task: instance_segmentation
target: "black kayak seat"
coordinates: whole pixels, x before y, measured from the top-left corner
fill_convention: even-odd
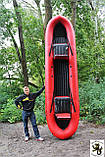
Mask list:
[[[55,97],[54,101],[55,105],[55,116],[59,119],[70,119],[71,118],[70,111],[70,97],[66,96],[68,97]]]
[[[61,56],[68,57],[68,47],[69,47],[67,43],[59,43],[57,44],[53,44],[54,56],[54,57]]]

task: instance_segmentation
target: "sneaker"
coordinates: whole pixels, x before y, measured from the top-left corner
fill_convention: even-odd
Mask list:
[[[25,138],[26,143],[29,139],[29,137],[27,135]]]
[[[35,140],[39,141],[43,141],[45,140],[41,137],[40,137]]]

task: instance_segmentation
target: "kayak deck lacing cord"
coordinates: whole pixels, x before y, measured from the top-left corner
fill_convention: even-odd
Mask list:
[[[53,93],[52,104],[51,105],[50,114],[52,111],[52,107],[54,103],[54,91]]]
[[[70,97],[74,111],[75,113],[76,111],[73,99],[71,90],[70,85],[69,83],[69,89]]]
[[[52,46],[52,42],[51,45],[49,55],[50,56],[52,48],[54,48]]]
[[[69,46],[71,53],[72,57],[73,56],[73,52],[69,41],[67,37],[68,44],[69,42]]]

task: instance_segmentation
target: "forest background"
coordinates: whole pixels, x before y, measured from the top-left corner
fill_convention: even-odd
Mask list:
[[[57,15],[61,15],[65,16],[68,20],[72,22],[75,31],[76,39],[77,62],[78,68],[79,95],[80,103],[80,119],[85,120],[99,124],[105,124],[105,0],[29,0],[0,0],[0,121],[13,123],[22,120],[21,113],[22,111],[16,108],[14,101],[16,97],[23,93],[22,89],[24,85],[29,85],[31,91],[33,92],[37,91],[44,85],[45,77],[45,45],[44,36],[47,24],[49,20],[53,17]],[[36,115],[38,124],[42,124],[46,122],[45,113],[45,94],[43,93],[40,97],[36,99],[36,103],[34,111]]]

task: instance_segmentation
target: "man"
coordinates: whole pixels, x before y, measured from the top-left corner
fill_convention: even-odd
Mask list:
[[[43,141],[44,139],[40,137],[39,131],[36,123],[36,119],[35,115],[33,111],[35,103],[35,101],[36,97],[40,95],[43,91],[45,88],[45,86],[39,91],[35,93],[30,93],[29,87],[27,86],[26,86],[23,88],[24,94],[16,98],[15,102],[16,106],[20,109],[23,109],[22,116],[23,121],[24,125],[25,139],[25,141],[28,141],[29,139],[28,124],[28,118],[30,118],[30,122],[31,121],[34,133],[37,140],[38,141]]]

